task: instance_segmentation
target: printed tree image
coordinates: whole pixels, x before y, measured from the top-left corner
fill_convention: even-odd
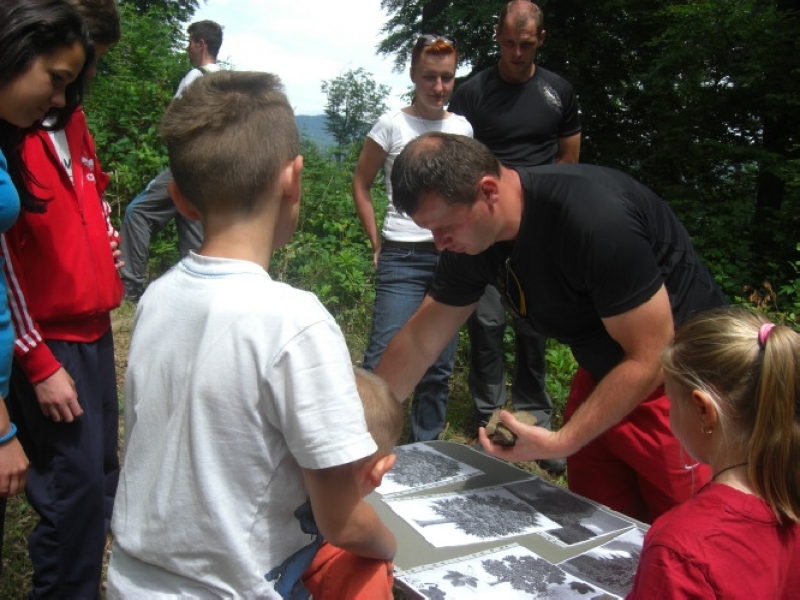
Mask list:
[[[541,515],[529,505],[500,495],[482,495],[472,494],[461,497],[447,498],[433,502],[430,508],[442,518],[429,520],[415,520],[422,527],[440,524],[452,523],[463,532],[484,539],[519,534],[529,528],[539,526]]]
[[[397,450],[397,459],[394,466],[387,476],[391,480],[400,485],[411,487],[419,486],[435,482],[458,474],[460,470],[458,461],[449,458],[437,453],[427,452],[416,448],[406,450]]]
[[[617,595],[624,597],[631,589],[639,559],[640,549],[637,548],[631,552],[626,551],[589,553],[574,558],[561,565],[565,570],[590,581],[603,588]]]
[[[552,535],[567,544],[574,544],[588,540],[598,535],[596,531],[586,527],[582,524],[601,511],[596,506],[585,500],[548,483],[537,481],[515,486],[509,486],[505,488],[511,493],[535,506],[538,511],[559,524],[562,528],[548,531]]]
[[[566,582],[566,576],[559,568],[542,559],[529,556],[522,556],[508,555],[501,560],[489,559],[481,562],[484,571],[498,579],[490,585],[496,585],[507,582],[513,589],[526,592],[537,597],[549,595],[552,586],[560,585]]]

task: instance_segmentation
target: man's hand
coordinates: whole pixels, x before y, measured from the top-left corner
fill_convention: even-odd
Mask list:
[[[78,402],[78,397],[74,381],[62,366],[51,376],[33,386],[43,414],[55,422],[65,422],[70,423],[76,418],[82,415],[83,411]]]
[[[508,447],[493,444],[487,435],[484,427],[479,428],[479,440],[485,451],[491,455],[508,461],[515,462],[555,458],[565,458],[576,450],[566,448],[558,432],[553,432],[539,426],[523,424],[509,412],[504,410],[500,412],[499,419],[507,428],[518,436],[514,446]]]
[[[29,462],[20,443],[16,437],[15,437],[0,446],[0,497],[9,497],[21,492],[24,488],[26,481]]]

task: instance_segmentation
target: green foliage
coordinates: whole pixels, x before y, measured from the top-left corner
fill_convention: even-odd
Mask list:
[[[185,32],[180,22],[183,18],[167,11],[171,2],[160,3],[124,2],[120,4],[123,34],[121,39],[100,61],[85,104],[87,120],[94,137],[103,167],[111,178],[105,196],[112,209],[112,219],[118,227],[127,205],[168,162],[165,148],[158,135],[158,126],[180,80],[191,67],[184,50]],[[177,260],[177,239],[174,224],[157,235],[151,247],[150,272],[157,276]]]
[[[795,275],[788,283],[781,285],[778,291],[778,303],[781,315],[786,322],[797,330],[800,325],[800,260],[794,260],[791,265]],[[795,248],[800,254],[800,243]]]
[[[374,123],[387,108],[385,102],[391,90],[389,86],[375,83],[372,74],[361,68],[349,70],[337,77],[322,82],[321,89],[327,96],[325,111],[326,117],[325,129],[333,136],[341,152],[349,146],[362,140]]]
[[[175,24],[186,23],[200,6],[198,0],[119,0],[120,5],[134,10],[140,15],[152,15],[156,13],[162,15],[165,20]]]
[[[577,368],[577,364],[569,347],[549,338],[546,343],[545,357],[547,368],[547,377],[546,381],[547,391],[552,399],[558,415],[562,415],[570,389],[573,377]]]
[[[140,15],[127,4],[121,4],[123,37],[101,60],[85,106],[88,122],[95,139],[98,155],[111,180],[105,196],[119,216],[125,207],[167,163],[166,151],[158,136],[158,126],[181,78],[191,68],[184,52],[178,49],[185,36],[179,25],[164,19],[161,11]]]
[[[300,288],[313,291],[344,328],[349,329],[355,327],[367,336],[374,297],[374,272],[371,247],[356,215],[350,190],[351,179],[358,153],[358,146],[351,147],[343,161],[334,161],[323,155],[313,142],[304,138],[302,151],[304,156],[303,187],[300,214],[297,229],[291,242],[274,255],[270,269],[273,276]],[[374,198],[385,198],[385,194],[376,191]]]
[[[470,62],[474,73],[496,61],[497,55],[493,37],[497,16],[505,0],[480,0],[460,2],[450,2],[443,0],[382,0],[381,6],[389,15],[389,19],[381,30],[387,36],[378,44],[378,52],[395,57],[395,70],[403,71],[408,68],[412,49],[419,35],[433,33],[450,37],[456,41],[462,62]]]

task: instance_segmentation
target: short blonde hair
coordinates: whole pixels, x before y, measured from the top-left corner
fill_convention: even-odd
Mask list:
[[[272,73],[220,71],[207,74],[194,81],[182,95],[171,103],[162,120],[160,132],[168,148],[174,180],[182,192],[202,215],[210,210],[250,213],[256,206],[258,198],[275,186],[280,169],[299,154],[300,142],[294,115],[279,78]]]
[[[396,398],[385,381],[377,375],[357,367],[354,371],[358,392],[363,404],[367,428],[378,447],[378,454],[391,454],[402,432],[404,416],[401,403]]]

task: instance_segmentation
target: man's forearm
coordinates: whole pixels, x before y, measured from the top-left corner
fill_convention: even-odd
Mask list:
[[[429,359],[424,352],[424,348],[413,342],[413,334],[404,326],[394,337],[384,352],[374,372],[385,380],[398,400],[402,402],[409,396],[426,371],[435,360],[438,354]]]
[[[558,432],[566,456],[573,454],[606,431],[620,422],[638,406],[656,387],[662,383],[663,377],[661,369],[626,358],[602,379],[591,394],[577,410],[566,425]]]
[[[374,372],[385,379],[400,402],[404,401],[424,375],[426,371],[435,361],[475,308],[475,304],[461,307],[440,304],[427,295],[418,310],[398,332],[391,341]]]

